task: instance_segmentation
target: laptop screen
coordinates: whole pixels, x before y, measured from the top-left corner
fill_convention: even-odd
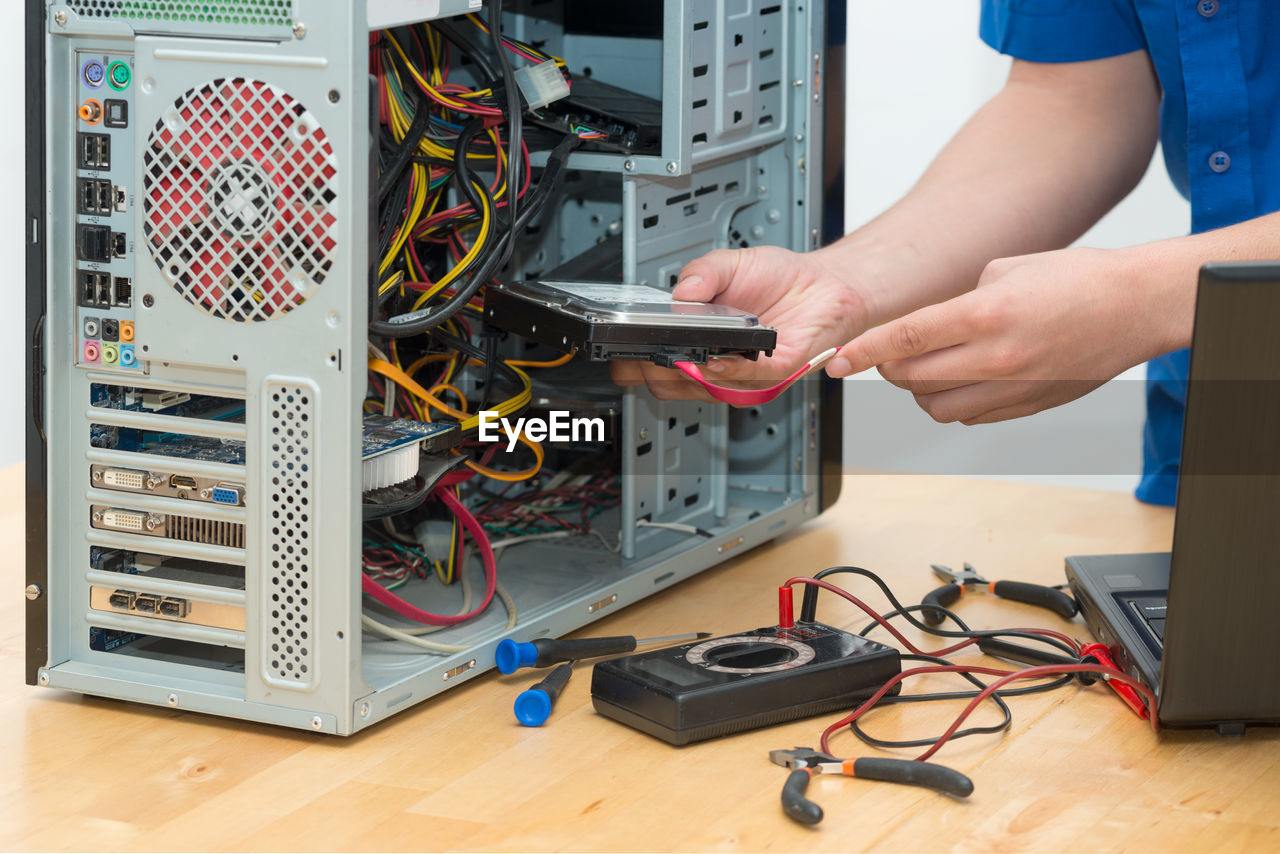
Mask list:
[[[1276,610],[1280,602],[1280,263],[1276,264],[1209,265],[1202,270],[1198,292],[1179,482],[1160,693],[1161,707],[1198,720],[1256,718],[1260,711],[1273,710],[1267,717],[1280,718],[1280,679],[1273,678]],[[1259,678],[1257,664],[1263,663],[1265,676]]]

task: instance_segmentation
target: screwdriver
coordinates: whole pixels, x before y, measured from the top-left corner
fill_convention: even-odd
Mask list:
[[[529,727],[537,727],[542,725],[549,717],[556,701],[562,692],[572,673],[573,660],[559,665],[550,672],[546,678],[519,694],[514,702],[514,714],[520,724]]]
[[[530,642],[517,642],[506,638],[497,645],[495,658],[499,671],[504,674],[512,674],[524,667],[545,667],[558,663],[634,651],[640,645],[675,642],[711,637],[709,631],[668,636],[640,639],[633,636],[619,636],[577,639],[538,638]]]

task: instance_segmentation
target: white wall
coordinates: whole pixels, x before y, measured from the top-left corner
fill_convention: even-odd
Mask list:
[[[23,458],[24,383],[25,367],[31,361],[25,350],[23,323],[25,301],[24,184],[25,148],[22,120],[24,114],[23,85],[9,85],[6,99],[9,104],[9,128],[0,135],[0,258],[5,260],[1,287],[7,295],[0,315],[0,468]],[[0,28],[0,73],[7,81],[24,81],[24,46],[21,9],[14,8],[6,17],[6,26]]]
[[[850,229],[866,222],[904,194],[949,138],[980,105],[1000,88],[1011,62],[985,46],[978,37],[978,0],[849,0],[846,223]],[[846,382],[845,458],[848,465],[882,470],[1001,477],[1126,490],[1133,488],[1141,468],[1144,371],[1140,366],[1077,402],[1027,418],[1000,424],[971,427],[938,424],[916,406],[910,395],[884,382],[874,372]],[[1187,203],[1172,189],[1158,154],[1140,187],[1080,241],[1084,246],[1117,247],[1186,233],[1190,221]]]

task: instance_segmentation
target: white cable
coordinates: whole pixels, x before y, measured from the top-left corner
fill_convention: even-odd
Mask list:
[[[637,527],[650,527],[671,530],[690,534],[701,535],[699,529],[691,525],[678,523],[658,522],[654,522],[643,519],[638,519],[635,523]]]
[[[390,626],[374,619],[366,614],[362,614],[362,626],[373,633],[390,639],[410,644],[429,651],[443,653],[455,653],[467,651],[475,644],[446,644],[426,640],[406,630]],[[511,630],[517,623],[517,609],[513,599],[500,583],[495,586],[495,594],[502,602],[507,611],[508,619],[504,630]],[[442,627],[429,627],[433,629]]]

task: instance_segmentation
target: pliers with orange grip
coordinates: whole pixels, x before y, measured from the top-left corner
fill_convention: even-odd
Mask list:
[[[1074,617],[1078,611],[1076,602],[1069,595],[1054,587],[1017,581],[1003,581],[989,582],[979,574],[973,566],[966,562],[961,573],[942,565],[935,564],[931,565],[933,572],[948,583],[931,591],[923,599],[923,605],[947,607],[956,602],[966,590],[983,589],[998,597],[1033,605],[1047,609],[1068,620]],[[944,621],[944,613],[936,607],[925,607],[920,614],[927,624],[935,627]]]
[[[840,759],[807,747],[770,751],[770,761],[791,769],[781,795],[783,811],[794,821],[807,825],[817,824],[823,817],[822,808],[804,796],[810,780],[814,774],[831,773],[852,777],[922,786],[959,797],[966,797],[974,791],[972,781],[965,775],[947,767],[922,761],[875,757]]]

